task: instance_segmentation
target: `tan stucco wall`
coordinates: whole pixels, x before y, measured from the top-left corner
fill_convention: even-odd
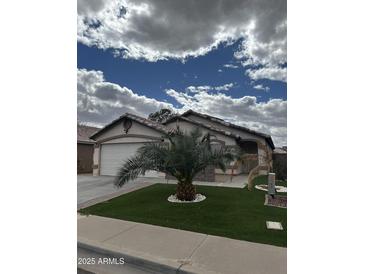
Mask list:
[[[93,144],[88,144],[78,143],[77,146],[77,173],[91,173],[93,169],[92,170],[93,160]]]
[[[227,168],[225,172],[224,173],[221,169],[217,169],[216,167],[215,172],[216,174],[220,174],[223,175],[223,174],[227,175],[231,175],[232,173],[232,168]],[[233,169],[233,175],[238,175],[242,173],[242,169],[240,166],[237,169]]]

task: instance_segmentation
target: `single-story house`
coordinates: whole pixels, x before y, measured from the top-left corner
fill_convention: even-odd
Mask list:
[[[93,157],[94,147],[95,141],[89,138],[89,136],[101,129],[96,127],[91,127],[84,125],[79,125],[78,123],[77,128],[77,173],[92,173],[93,169],[92,167],[93,165]]]
[[[135,154],[137,149],[147,142],[164,142],[164,135],[178,128],[183,131],[188,132],[199,126],[203,134],[210,132],[212,145],[216,146],[235,147],[239,146],[248,154],[252,155],[250,162],[237,167],[231,165],[225,174],[220,169],[208,168],[204,173],[200,175],[200,180],[215,181],[215,174],[226,175],[233,173],[235,175],[246,173],[258,165],[271,165],[272,153],[275,148],[272,140],[270,136],[247,128],[230,123],[218,118],[189,110],[181,115],[175,116],[162,123],[155,122],[130,113],[126,113],[110,123],[89,137],[95,141],[93,159],[93,172],[94,176],[103,175],[115,176],[125,160]],[[165,174],[150,171],[144,175],[147,177],[165,177]]]

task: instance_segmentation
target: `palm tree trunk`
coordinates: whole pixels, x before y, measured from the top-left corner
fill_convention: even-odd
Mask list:
[[[192,182],[181,182],[179,181],[177,185],[176,195],[179,200],[186,201],[191,201],[195,199],[196,193],[196,189]]]

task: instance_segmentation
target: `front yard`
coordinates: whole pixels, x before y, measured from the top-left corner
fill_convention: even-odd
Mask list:
[[[279,246],[286,246],[286,221],[287,213],[286,209],[266,206],[264,204],[265,196],[265,192],[255,189],[250,192],[247,188],[241,189],[236,188],[205,186],[197,186],[197,193],[204,194],[207,198],[205,201],[193,204],[179,204],[171,203],[166,200],[168,196],[175,193],[176,185],[157,184],[152,186],[126,194],[102,203],[80,210],[80,213],[96,215],[168,227],[221,236],[230,238],[274,245]],[[277,221],[282,223],[284,231],[267,230],[266,225],[266,221]],[[266,183],[266,176],[261,176],[255,179],[255,184],[261,184]]]

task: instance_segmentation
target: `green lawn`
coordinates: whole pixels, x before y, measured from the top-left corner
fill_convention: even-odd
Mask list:
[[[251,193],[247,188],[242,189],[223,187],[197,186],[197,192],[204,194],[207,198],[205,201],[194,204],[181,204],[171,203],[167,201],[167,197],[175,192],[176,185],[156,184],[118,197],[81,210],[80,213],[96,215],[132,221],[192,231],[231,238],[269,244],[279,246],[286,246],[286,221],[287,211],[286,209],[264,206],[264,198],[265,192],[254,189]],[[281,231],[266,230],[266,220],[273,221],[281,221],[285,230]],[[255,184],[261,184],[266,183],[266,176],[261,176],[255,179]]]

